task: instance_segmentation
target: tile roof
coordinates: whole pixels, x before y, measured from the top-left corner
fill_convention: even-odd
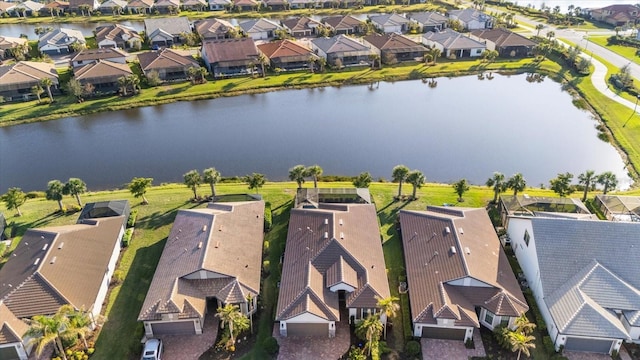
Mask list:
[[[301,17],[295,17],[282,20],[282,25],[286,28],[293,32],[300,31],[309,30],[321,26],[320,22],[306,16]]]
[[[289,40],[280,40],[277,41],[261,44],[257,46],[262,53],[269,58],[277,58],[295,56],[309,56],[313,54],[312,50],[304,46],[297,42]]]
[[[329,38],[317,38],[310,41],[325,53],[328,54],[339,52],[366,51],[371,49],[367,46],[350,37],[341,34],[341,35],[334,36]]]
[[[453,17],[465,23],[468,23],[475,20],[481,22],[485,22],[491,19],[490,16],[476,9],[470,8],[459,10],[450,10],[448,13],[450,17]]]
[[[203,317],[206,311],[206,298],[215,296],[219,300],[234,303],[243,302],[248,294],[255,296],[259,293],[262,253],[264,210],[264,201],[248,201],[248,202],[214,203],[204,209],[182,210],[178,212],[138,318],[140,321],[158,319],[164,313],[179,313],[181,317]],[[216,278],[200,279],[201,272],[205,272]]]
[[[24,322],[18,319],[9,309],[4,303],[0,301],[0,345],[11,343],[20,342],[22,341],[22,336],[28,329],[28,325]]]
[[[443,24],[448,22],[448,18],[444,15],[436,12],[420,12],[416,13],[412,13],[408,14],[408,18],[409,18],[425,26],[431,26]]]
[[[253,39],[249,38],[240,38],[238,39],[212,40],[204,41],[201,50],[203,58],[207,59],[209,63],[215,63],[220,62],[253,59],[257,59],[259,55],[259,52]]]
[[[16,4],[13,8],[13,10],[24,9],[36,12],[37,11],[38,11],[44,7],[44,4],[30,0],[29,0]]]
[[[6,11],[9,9],[14,7],[15,5],[16,4],[4,1],[0,1],[0,11]]]
[[[336,16],[326,17],[321,19],[321,23],[328,25],[332,28],[336,30],[341,30],[352,29],[360,26],[364,23],[351,15],[347,15],[345,16]]]
[[[144,72],[156,69],[162,69],[180,67],[186,68],[191,67],[200,67],[200,65],[191,55],[186,55],[182,52],[172,49],[166,48],[159,51],[150,51],[137,54],[138,59],[141,67]]]
[[[52,80],[54,84],[58,84],[58,75],[53,64],[48,63],[24,61],[19,62],[8,66],[0,66],[0,86],[3,86],[19,84],[30,84],[35,81],[37,82],[44,78],[48,78]]]
[[[178,35],[184,32],[191,33],[191,26],[189,21],[187,17],[172,17],[170,18],[156,18],[144,19],[145,29],[145,33],[150,35],[160,29],[170,34],[174,35]]]
[[[390,14],[386,14],[370,16],[371,22],[378,24],[381,26],[394,26],[406,24],[412,22],[408,19],[395,13]]]
[[[102,9],[109,11],[112,11],[113,8],[123,8],[127,6],[127,1],[123,0],[108,0],[100,4],[99,8]]]
[[[27,43],[28,41],[27,39],[14,37],[2,36],[0,34],[0,49],[8,49],[19,45],[23,45]]]
[[[393,33],[388,34],[374,34],[366,36],[363,39],[380,50],[392,52],[403,52],[424,51],[428,50],[421,44],[418,44],[404,35]]]
[[[46,45],[63,46],[67,46],[72,44],[78,42],[82,44],[86,44],[86,41],[81,31],[72,29],[64,28],[58,28],[60,29],[55,29],[44,34],[39,38],[38,47],[39,49]]]
[[[44,8],[49,9],[54,9],[59,8],[64,9],[69,8],[69,2],[65,1],[57,0],[55,0],[48,3],[44,6]]]
[[[84,49],[71,58],[72,62],[80,61],[95,60],[101,60],[119,58],[130,56],[128,52],[115,48],[101,48],[99,49]]]
[[[476,48],[486,48],[485,44],[470,38],[469,37],[457,32],[454,30],[448,28],[438,32],[428,32],[422,35],[423,39],[432,41],[441,44],[445,49],[454,50]]]
[[[243,32],[248,33],[253,33],[271,31],[281,29],[280,25],[273,21],[268,19],[261,18],[259,19],[255,19],[246,21],[239,23],[239,27],[241,28]]]
[[[102,26],[96,28],[96,41],[99,43],[105,40],[109,40],[117,42],[122,42],[127,41],[132,38],[136,38],[142,41],[141,37],[135,29],[119,24]]]
[[[157,0],[154,5],[155,8],[167,8],[172,6],[175,7],[180,7],[181,2],[179,1],[181,0]]]
[[[235,28],[231,23],[223,19],[217,19],[209,19],[199,20],[194,23],[194,26],[197,33],[200,34],[203,39],[207,39],[211,37],[217,38],[217,36],[227,34],[231,30]]]
[[[91,63],[83,66],[74,71],[74,78],[78,80],[88,80],[104,78],[112,78],[133,75],[133,72],[128,65],[105,60],[98,60],[97,62]]]
[[[400,219],[412,316],[413,322],[428,323],[436,323],[437,317],[454,318],[458,326],[470,324],[479,326],[474,306],[482,306],[498,315],[517,316],[527,311],[528,307],[488,216],[484,209],[430,207],[425,211],[400,211]],[[463,286],[464,278],[470,279],[471,285]]]
[[[532,47],[536,45],[536,43],[521,35],[505,29],[503,28],[494,28],[496,29],[480,30],[474,30],[470,34],[479,38],[488,40],[496,44],[496,46],[500,47],[521,46]]]
[[[128,2],[127,7],[130,8],[151,8],[154,4],[154,0],[132,0]]]
[[[306,312],[327,320],[339,321],[338,294],[330,291],[329,284],[339,282],[355,286],[355,290],[347,295],[346,300],[347,307],[376,307],[378,298],[386,298],[390,294],[381,244],[375,206],[368,204],[321,204],[316,209],[296,208],[291,211],[276,316],[276,320],[286,320]]]
[[[186,0],[182,2],[183,7],[184,6],[191,6],[189,7],[198,6],[203,6],[203,7],[208,5],[207,1],[203,0]]]

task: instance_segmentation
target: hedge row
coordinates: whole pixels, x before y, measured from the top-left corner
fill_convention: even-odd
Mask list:
[[[128,228],[123,236],[122,241],[122,246],[124,247],[128,247],[131,241],[133,232],[133,228]]]

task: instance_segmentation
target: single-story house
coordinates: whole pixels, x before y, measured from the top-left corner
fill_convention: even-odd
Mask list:
[[[183,0],[182,5],[183,9],[195,11],[202,11],[206,10],[209,6],[208,2],[205,0]]]
[[[511,216],[520,216],[571,217],[581,219],[587,219],[594,218],[588,209],[580,199],[575,198],[530,196],[526,194],[515,196],[502,194],[499,201],[501,218],[503,226],[507,228]]]
[[[204,41],[201,50],[202,58],[210,73],[216,78],[221,78],[231,76],[244,75],[251,74],[255,71],[260,72],[261,68],[259,62],[259,51],[253,39],[251,38],[241,38],[237,39],[215,40]]]
[[[375,204],[323,203],[291,209],[275,320],[279,323],[280,336],[300,336],[335,337],[337,331],[349,331],[347,326],[381,311],[377,304],[380,299],[388,298],[390,293],[375,207]],[[386,314],[381,315],[381,322],[386,325]]]
[[[126,77],[134,74],[133,72],[127,64],[119,63],[107,60],[97,60],[97,61],[90,63],[78,68],[74,69],[74,78],[82,84],[82,85],[91,84],[94,90],[93,94],[98,95],[119,93],[120,87],[118,82],[121,77]]]
[[[183,41],[183,33],[192,33],[191,25],[187,17],[172,17],[170,18],[152,18],[144,20],[145,28],[145,34],[152,46],[170,47],[175,44],[181,44]]]
[[[322,7],[322,6],[321,2],[317,2],[316,0],[292,0],[290,1],[289,1],[291,10],[292,9],[298,9],[311,8]]]
[[[436,48],[440,50],[442,56],[447,57],[455,56],[456,58],[479,57],[486,49],[486,45],[482,42],[475,40],[452,29],[448,28],[438,32],[428,32],[422,35],[422,43],[431,48]]]
[[[363,40],[372,47],[375,53],[379,55],[382,62],[388,64],[393,64],[397,62],[414,61],[421,61],[428,49],[424,46],[415,42],[402,34],[392,33],[386,34],[372,34],[364,37]]]
[[[46,4],[41,11],[45,10],[52,16],[59,16],[65,13],[69,10],[69,1],[55,0]]]
[[[145,76],[149,76],[150,72],[154,71],[158,73],[160,79],[164,81],[179,81],[188,79],[188,69],[192,67],[200,68],[200,64],[188,52],[166,48],[158,51],[151,51],[138,54],[137,55],[141,68]]]
[[[150,13],[154,5],[154,0],[130,0],[127,5],[126,8],[132,12],[138,14],[143,13]]]
[[[445,15],[435,12],[420,12],[416,13],[409,13],[407,17],[418,24],[421,33],[425,33],[430,31],[435,32],[441,31],[447,28],[448,20],[449,20]]]
[[[264,7],[268,10],[277,11],[281,11],[286,10],[289,8],[289,4],[288,0],[262,0],[263,4]]]
[[[206,313],[215,312],[218,307],[230,304],[238,305],[243,314],[253,313],[257,308],[257,298],[260,292],[260,284],[262,261],[264,214],[264,201],[255,201],[220,203],[212,203],[203,209],[179,210],[161,256],[139,315],[138,320],[143,322],[146,337],[152,337],[167,334],[202,334]]]
[[[493,28],[494,18],[476,9],[472,8],[467,8],[462,10],[450,10],[448,13],[448,17],[452,20],[456,20],[460,22],[464,29],[470,31],[480,29],[489,29]]]
[[[225,10],[232,7],[233,5],[232,1],[230,0],[210,0],[208,1],[209,5],[209,10],[214,11],[220,11]]]
[[[76,47],[81,49],[86,47],[86,41],[81,31],[67,28],[59,28],[48,32],[40,36],[38,44],[38,50],[42,53],[51,55],[60,54],[72,53]]]
[[[126,64],[126,60],[129,55],[126,51],[116,48],[108,47],[107,48],[93,49],[86,49],[82,50],[75,55],[71,59],[71,63],[74,68],[80,67],[88,64],[96,62],[100,60],[106,60],[122,64]]]
[[[286,19],[281,21],[283,27],[291,36],[296,37],[309,37],[317,35],[318,31],[318,28],[322,26],[320,22],[306,16],[301,17],[295,17]]]
[[[329,38],[316,38],[311,41],[312,50],[319,56],[325,59],[329,65],[334,66],[338,65],[336,61],[343,66],[347,66],[370,65],[371,61],[371,57],[374,53],[370,46],[364,44],[353,38],[343,35],[339,35]]]
[[[96,41],[99,48],[114,47],[122,49],[132,49],[130,48],[138,49],[141,47],[143,40],[142,38],[135,29],[120,24],[101,26],[96,29]]]
[[[344,35],[358,34],[363,32],[364,28],[364,23],[353,16],[347,15],[345,16],[333,16],[322,18],[320,22],[332,32],[333,34],[337,35],[346,34]]]
[[[27,0],[16,4],[7,10],[17,16],[21,16],[24,17],[29,16],[33,16],[34,14],[38,14],[40,10],[44,8],[44,4],[30,0]]]
[[[14,64],[6,66],[0,66],[0,94],[6,102],[17,101],[25,101],[35,99],[36,95],[32,94],[32,87],[40,84],[42,79],[47,78],[51,79],[53,84],[51,89],[53,94],[59,92],[58,85],[58,74],[53,64],[41,62],[21,61]]]
[[[257,10],[261,7],[261,2],[257,0],[233,0],[233,7],[239,11],[252,11]]]
[[[21,52],[26,55],[29,50],[28,44],[28,40],[23,38],[19,38],[4,36],[0,36],[0,60],[7,58],[13,57],[12,53],[12,49],[22,49]]]
[[[311,66],[309,61],[318,57],[313,52],[313,51],[297,42],[286,39],[262,44],[257,46],[260,52],[264,54],[270,60],[271,68],[279,68],[285,70],[296,70],[307,69]]]
[[[537,303],[552,341],[557,349],[563,347],[565,351],[579,351],[609,354],[619,351],[623,341],[640,343],[640,261],[640,248],[638,241],[640,234],[640,223],[534,217],[510,217],[508,232],[515,254]]]
[[[634,5],[628,4],[616,4],[597,9],[591,9],[589,12],[592,19],[610,24],[615,27],[619,26],[636,25],[640,20],[640,8]]]
[[[30,327],[23,321],[17,318],[0,299],[0,359],[7,360],[27,360],[32,348],[26,340],[23,340],[22,336]]]
[[[237,34],[237,30],[231,23],[226,20],[220,19],[211,18],[195,21],[194,26],[196,31],[200,36],[204,40],[216,40],[232,38]]]
[[[409,27],[412,21],[403,16],[399,15],[395,13],[389,14],[375,15],[369,16],[369,18],[374,27],[381,31],[385,33],[404,33],[409,31]]]
[[[425,211],[415,211],[401,210],[399,216],[407,277],[407,283],[414,336],[440,339],[467,340],[472,339],[474,330],[481,325],[491,330],[501,325],[513,328],[515,320],[526,312],[529,308],[501,245],[485,208],[429,207]]]
[[[0,15],[4,14],[5,13],[9,13],[11,9],[12,8],[16,5],[15,4],[10,2],[4,1],[0,1]]]
[[[503,28],[495,28],[497,29],[481,30],[472,31],[470,36],[479,41],[485,41],[488,50],[496,50],[503,57],[522,57],[531,56],[536,43],[526,37]]]
[[[640,222],[640,197],[636,196],[630,196],[597,194],[595,199],[594,204],[609,221],[616,221]]]
[[[99,8],[100,4],[100,0],[69,0],[69,10],[72,11],[79,13],[79,14],[83,12],[84,8],[88,9],[88,13],[89,12],[91,12]]]
[[[245,21],[238,24],[242,32],[243,33],[254,40],[264,40],[273,39],[277,30],[281,30],[282,28],[280,25],[273,21],[268,19],[260,18],[262,19],[256,19]]]
[[[122,14],[124,9],[127,5],[127,1],[125,0],[108,0],[102,3],[101,3],[98,9],[101,13],[106,14]]]
[[[157,0],[154,4],[154,10],[157,10],[159,13],[164,14],[172,14],[177,13],[181,6],[181,1],[179,0]]]

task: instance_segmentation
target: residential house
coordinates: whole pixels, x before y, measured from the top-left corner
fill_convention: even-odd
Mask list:
[[[39,14],[39,12],[44,6],[44,4],[30,0],[27,0],[20,3],[14,5],[13,7],[9,8],[8,12],[12,12],[15,16],[22,17],[33,16]]]
[[[28,40],[23,38],[19,38],[4,36],[0,36],[0,60],[7,58],[13,57],[12,51],[17,51],[11,49],[22,49],[19,51],[24,55],[28,54],[29,51]]]
[[[262,44],[257,46],[260,52],[264,54],[270,60],[271,68],[277,68],[285,70],[298,70],[307,69],[311,66],[310,62],[318,57],[313,52],[313,51],[297,42],[286,39]]]
[[[236,10],[241,11],[251,11],[258,10],[261,6],[261,1],[257,0],[232,0],[233,2],[233,6]]]
[[[229,9],[233,6],[233,2],[230,0],[210,0],[208,1],[209,5],[209,10],[214,11],[222,11],[228,9]]]
[[[209,3],[205,0],[183,0],[182,5],[183,9],[194,11],[203,11],[207,9],[209,7]]]
[[[15,4],[10,2],[4,1],[0,1],[0,15],[2,15],[6,13],[10,13],[11,7],[12,9],[15,5]]]
[[[288,0],[262,0],[263,3],[267,10],[279,11],[288,10],[289,8],[289,4]]]
[[[349,35],[362,33],[364,29],[364,23],[353,16],[349,15],[344,16],[334,16],[322,18],[320,22],[332,32],[333,34],[338,35],[344,34],[345,35]]]
[[[409,31],[409,28],[412,21],[402,16],[395,13],[388,14],[376,15],[368,16],[371,22],[375,28],[385,33],[405,33]]]
[[[87,64],[94,63],[100,60],[106,60],[122,64],[126,64],[126,60],[129,55],[128,53],[124,51],[117,48],[103,48],[99,49],[85,49],[81,51],[71,58],[71,63],[74,68],[81,67]]]
[[[62,305],[71,305],[74,309],[87,311],[93,320],[99,315],[107,294],[108,287],[121,250],[120,245],[127,221],[127,216],[122,214],[112,217],[79,220],[76,224],[27,230],[18,246],[13,250],[12,255],[0,270],[0,310],[2,326],[0,333],[0,354],[9,356],[10,359],[25,359],[29,352],[28,339],[22,337],[28,325],[19,324],[37,315],[50,315],[56,313]]]
[[[164,81],[179,81],[188,79],[188,69],[192,67],[200,68],[200,64],[193,57],[189,52],[166,48],[158,51],[153,51],[137,54],[140,65],[144,75],[148,77],[150,72],[154,71],[158,73],[160,79]]]
[[[640,18],[640,8],[634,5],[620,4],[616,4],[602,8],[589,10],[592,19],[610,24],[611,26],[618,27],[626,26],[630,25],[633,26],[639,22]]]
[[[101,3],[98,9],[101,13],[106,14],[113,14],[115,15],[123,13],[124,9],[127,5],[127,0],[108,0],[102,3]]]
[[[436,48],[440,50],[442,55],[448,58],[454,56],[458,58],[479,57],[486,49],[486,45],[482,42],[472,39],[469,37],[459,33],[452,29],[448,28],[438,32],[428,32],[422,35],[422,43],[431,48]]]
[[[483,30],[478,30],[472,31],[470,36],[480,41],[485,41],[488,50],[496,50],[503,57],[522,57],[531,56],[536,43],[521,35],[503,28],[495,28],[497,29]]]
[[[149,337],[167,334],[201,334],[206,313],[215,313],[217,308],[229,304],[238,305],[243,315],[255,312],[260,291],[262,260],[264,215],[264,201],[255,201],[223,203],[212,203],[203,209],[179,210],[161,256],[141,310],[138,319],[144,323],[145,335]]]
[[[339,35],[329,38],[316,38],[311,41],[312,50],[319,56],[326,59],[327,64],[334,66],[340,65],[347,66],[370,65],[371,61],[371,56],[374,52],[371,47],[360,42],[353,38],[343,35]]]
[[[310,8],[321,7],[320,2],[319,2],[315,0],[290,0],[289,2],[291,10],[292,9],[299,9]]]
[[[529,196],[526,194],[515,196],[502,194],[499,201],[501,219],[504,227],[507,228],[509,224],[509,220],[511,216],[533,216],[556,217],[569,217],[581,219],[589,219],[594,218],[586,206],[578,198]]]
[[[286,19],[281,21],[283,27],[291,36],[296,37],[309,37],[318,35],[318,29],[323,25],[318,21],[314,20],[309,17],[304,16],[302,17],[295,17]]]
[[[480,29],[489,29],[493,28],[494,19],[490,16],[476,9],[472,8],[468,8],[461,10],[450,10],[448,13],[449,18],[452,20],[456,20],[460,22],[464,29],[470,31]]]
[[[254,40],[264,40],[273,39],[276,35],[276,30],[282,30],[282,26],[271,20],[262,18],[260,19],[254,19],[239,23],[239,27],[243,33]]]
[[[175,14],[180,8],[181,4],[181,0],[157,0],[154,4],[154,10],[157,10],[159,13],[164,14]]]
[[[195,30],[200,36],[204,40],[216,40],[232,38],[236,36],[237,32],[236,28],[229,22],[225,20],[221,19],[210,18],[210,19],[197,20],[194,24]]]
[[[513,328],[515,320],[529,309],[519,283],[514,275],[507,257],[502,248],[488,214],[484,208],[433,207],[429,205],[425,211],[412,211],[402,210],[399,215],[407,276],[407,282],[414,337],[462,340],[473,339],[474,330],[481,325],[491,330],[501,325]]]
[[[444,15],[436,12],[421,12],[417,13],[411,13],[406,16],[411,20],[414,21],[418,24],[421,33],[432,32],[436,32],[444,30],[447,26],[448,22],[448,18]]]
[[[111,94],[118,93],[120,87],[118,82],[120,78],[132,75],[134,74],[128,65],[107,60],[98,60],[95,62],[89,63],[75,70],[74,71],[74,77],[82,85],[91,84],[94,90],[92,94],[96,95]]]
[[[636,196],[608,195],[610,194],[598,194],[595,199],[594,204],[607,219],[613,221],[640,222],[640,197]]]
[[[334,337],[337,332],[349,332],[349,324],[356,323],[367,317],[382,312],[377,304],[380,299],[388,298],[390,294],[375,206],[371,204],[318,202],[313,205],[308,204],[291,210],[275,320],[279,322],[280,336],[301,336]],[[386,325],[386,315],[381,313],[381,322]]]
[[[84,12],[85,14],[90,13],[95,10],[99,8],[100,4],[100,0],[69,0],[69,10],[80,14]]]
[[[40,10],[41,14],[43,12],[47,13],[51,16],[60,16],[65,13],[67,13],[69,9],[69,2],[60,0],[55,0],[45,4],[45,6]]]
[[[127,10],[133,13],[140,14],[151,13],[151,11],[154,5],[154,0],[130,0],[126,6]]]
[[[171,18],[153,18],[144,20],[145,28],[145,34],[149,42],[152,46],[169,47],[175,44],[181,44],[183,41],[183,34],[192,32],[191,26],[187,17],[173,17]]]
[[[142,38],[135,29],[120,24],[101,26],[96,29],[96,41],[99,48],[116,47],[122,49],[138,49],[141,47],[143,39]]]
[[[67,28],[58,28],[41,35],[38,42],[38,49],[41,53],[50,55],[63,54],[74,52],[74,49],[81,49],[86,47],[86,41],[81,31]]]
[[[252,74],[256,71],[260,72],[259,61],[260,54],[253,39],[251,38],[241,38],[237,39],[215,40],[204,41],[202,46],[201,53],[203,61],[211,74],[216,78],[241,75]]]
[[[404,35],[395,33],[391,33],[387,34],[372,34],[364,37],[363,40],[370,45],[377,55],[379,55],[382,62],[386,64],[394,64],[398,62],[415,61],[421,61],[428,50],[425,46],[416,43]]]
[[[640,247],[637,242],[640,235],[640,224],[633,222],[620,222],[534,217],[510,217],[508,233],[516,256],[535,299],[552,341],[558,351],[562,346],[565,351],[579,351],[609,354],[619,351],[623,341],[640,342],[640,271]]]
[[[9,102],[14,101],[25,101],[33,99],[36,97],[31,90],[32,86],[39,85],[42,79],[47,78],[51,79],[53,83],[51,90],[54,93],[58,92],[58,75],[55,69],[54,64],[41,62],[20,61],[14,64],[6,66],[0,66],[0,95],[4,100]]]

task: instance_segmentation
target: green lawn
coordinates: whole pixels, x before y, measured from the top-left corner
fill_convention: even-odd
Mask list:
[[[608,45],[607,39],[610,37],[606,36],[590,36],[589,41],[606,48],[610,50],[636,64],[640,64],[640,58],[636,54],[636,48],[620,45]]]

